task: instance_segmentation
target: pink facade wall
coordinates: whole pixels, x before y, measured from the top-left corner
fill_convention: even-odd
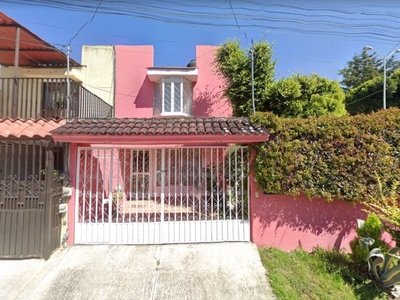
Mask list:
[[[122,118],[126,117],[137,118],[148,118],[153,116],[153,84],[149,79],[147,75],[147,67],[152,67],[154,54],[153,46],[115,46],[116,61],[115,66],[116,79],[115,86],[115,118]]]
[[[154,51],[153,46],[115,46],[116,62],[115,70],[116,74],[115,91],[115,118],[122,118],[126,117],[137,118],[149,118],[153,117],[153,108],[154,86],[147,75],[147,67],[154,67]],[[222,96],[222,92],[221,88],[223,84],[221,80],[215,73],[213,65],[214,56],[217,46],[202,46],[196,46],[196,63],[198,70],[198,81],[194,84],[193,97],[193,115],[197,117],[228,117],[232,116],[232,109],[228,100]]]
[[[222,92],[223,83],[220,77],[216,73],[213,64],[215,53],[218,47],[216,46],[196,45],[196,65],[198,69],[198,79],[194,87],[194,98],[193,115],[199,117],[232,117],[232,108],[229,101],[223,97],[223,90]]]

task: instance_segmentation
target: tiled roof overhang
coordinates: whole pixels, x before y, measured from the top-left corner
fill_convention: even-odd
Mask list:
[[[262,127],[255,124],[251,124],[247,118],[158,118],[138,119],[122,118],[120,119],[75,119],[61,127],[52,131],[53,138],[57,141],[84,143],[124,143],[137,144],[141,143],[154,144],[164,144],[187,143],[195,144],[236,143],[253,143],[267,141],[269,137],[269,133]]]
[[[19,57],[18,65],[24,67],[49,67],[58,68],[67,66],[67,56],[63,52],[40,38],[29,30],[6,15],[0,11],[0,65],[5,66],[14,66],[16,47],[16,36],[17,28],[20,28]],[[81,65],[72,59],[70,59],[70,67],[78,67]]]
[[[0,138],[18,138],[39,139],[43,139],[51,137],[50,131],[58,128],[66,123],[65,120],[58,120],[50,119],[52,120],[36,119],[25,119],[27,120],[19,119],[8,119],[0,119]]]

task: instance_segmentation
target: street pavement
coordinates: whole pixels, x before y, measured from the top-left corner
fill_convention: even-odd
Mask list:
[[[38,259],[16,260],[0,260],[0,300],[50,299],[103,299],[178,300],[182,299],[189,300],[235,300],[277,299],[272,292],[255,245],[251,243],[239,242],[237,243],[183,244],[139,246],[79,245],[58,250],[46,261]]]

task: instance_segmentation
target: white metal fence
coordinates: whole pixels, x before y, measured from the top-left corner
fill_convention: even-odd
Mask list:
[[[248,241],[250,238],[248,202],[248,151],[246,147],[183,148],[164,148],[160,149],[144,148],[78,148],[78,166],[76,205],[75,243],[99,243],[134,244],[233,241]]]

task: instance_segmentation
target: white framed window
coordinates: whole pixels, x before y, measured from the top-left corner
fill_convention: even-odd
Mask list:
[[[154,111],[154,115],[169,116],[188,116],[192,115],[193,89],[193,83],[183,77],[179,76],[164,76],[159,79],[155,84],[155,92]]]

